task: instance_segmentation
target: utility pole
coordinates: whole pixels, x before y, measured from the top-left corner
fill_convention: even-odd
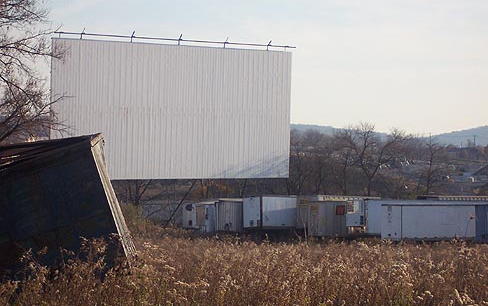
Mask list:
[[[476,148],[476,139],[477,135],[473,135],[473,143]]]

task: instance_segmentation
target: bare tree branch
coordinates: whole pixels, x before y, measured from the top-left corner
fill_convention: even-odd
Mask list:
[[[64,126],[57,121],[57,115],[53,112],[52,105],[61,101],[64,97],[58,97],[51,99],[49,91],[46,87],[46,81],[36,69],[38,63],[42,60],[46,61],[51,58],[62,58],[65,50],[51,50],[49,39],[54,30],[43,28],[47,22],[47,11],[38,0],[2,0],[0,4],[0,143],[24,141],[34,136],[48,136],[50,129],[64,130]]]

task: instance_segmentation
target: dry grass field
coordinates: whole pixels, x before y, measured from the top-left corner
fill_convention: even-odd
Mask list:
[[[103,254],[103,244],[94,242],[87,246],[89,253],[94,255],[91,261],[70,260],[62,269],[50,271],[31,262],[29,268],[32,272],[29,278],[21,282],[6,281],[0,284],[0,304],[39,305],[228,305],[409,305],[488,305],[488,245],[468,245],[462,242],[447,242],[431,244],[393,244],[376,240],[347,242],[332,242],[256,243],[229,237],[199,238],[180,230],[164,230],[146,222],[129,216],[129,221],[139,252],[137,263],[130,269],[120,267],[100,276],[103,265],[97,254]]]

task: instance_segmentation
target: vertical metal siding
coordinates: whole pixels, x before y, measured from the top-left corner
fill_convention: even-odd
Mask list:
[[[198,227],[202,233],[211,233],[215,232],[215,201],[205,202],[201,202],[196,204],[196,222]]]
[[[381,239],[389,239],[398,240],[402,239],[402,225],[401,208],[400,206],[384,205],[385,206],[380,206],[382,214],[381,227]]]
[[[343,237],[347,236],[348,232],[346,225],[346,215],[336,215],[336,206],[346,206],[346,202],[342,201],[319,201],[317,202],[310,202],[308,205],[308,223],[307,227],[311,236],[336,236]]]
[[[216,204],[216,210],[217,222],[216,226],[218,231],[231,232],[235,232],[239,233],[243,231],[243,204],[242,200],[219,200]]]
[[[192,203],[190,204],[185,204],[182,209],[182,226],[183,228],[192,229],[198,229],[197,220],[196,204]]]
[[[259,228],[261,225],[261,197],[249,197],[243,199],[243,228]]]
[[[488,242],[488,205],[484,205],[480,206],[476,206],[476,240],[482,242]]]
[[[468,201],[448,201],[434,200],[432,201],[423,200],[419,201],[383,201],[382,210],[381,238],[386,239],[391,239],[395,240],[404,239],[431,239],[436,240],[456,238],[465,238],[470,239],[477,238],[477,234],[480,227],[478,212],[482,210],[477,208],[487,205]]]
[[[282,197],[262,196],[262,221],[263,227],[274,228],[291,228],[296,227],[297,213],[297,197]]]
[[[205,216],[206,218],[204,228],[201,228],[202,232],[207,233],[211,233],[215,232],[215,205],[205,205],[205,211],[206,215]]]
[[[436,199],[432,200],[369,200],[365,201],[366,232],[371,235],[381,235],[382,229],[382,225],[384,221],[385,213],[382,204],[387,204],[402,205],[400,204],[409,205],[418,205],[422,206],[443,203],[447,205],[454,205],[457,203],[463,203],[460,201],[451,201],[449,200],[443,201]]]
[[[366,233],[370,235],[381,235],[381,229],[383,216],[382,213],[383,213],[381,205],[382,205],[383,201],[379,200],[367,200],[365,203],[365,207],[366,229]]]
[[[72,128],[69,134],[78,135],[102,132],[107,142],[106,151],[110,175],[113,179],[160,178],[176,179],[187,178],[243,178],[288,177],[291,68],[291,53],[287,52],[202,47],[54,38],[53,47],[60,45],[70,48],[64,60],[52,60],[52,78],[51,85],[53,97],[68,96],[54,107],[60,120]],[[59,133],[52,131],[52,137],[60,137]]]
[[[254,197],[244,198],[243,203],[243,224],[244,228],[265,228],[269,229],[292,228],[296,227],[297,221],[297,197],[291,196],[261,196],[259,197]]]
[[[475,238],[475,206],[404,206],[402,213],[402,238],[412,238],[441,239],[446,238],[448,239],[456,237],[461,238]]]

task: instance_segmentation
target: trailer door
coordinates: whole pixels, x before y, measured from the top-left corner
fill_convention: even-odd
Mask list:
[[[384,205],[382,207],[383,214],[382,222],[381,235],[382,239],[389,239],[398,240],[402,239],[402,206]]]

